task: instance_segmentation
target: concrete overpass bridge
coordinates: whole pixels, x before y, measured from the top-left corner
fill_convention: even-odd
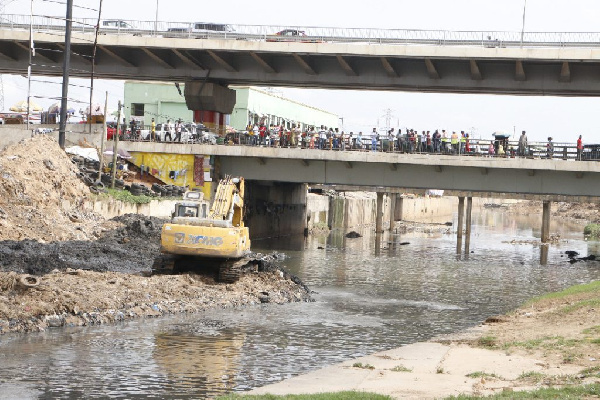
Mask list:
[[[391,188],[414,189],[440,189],[465,193],[483,193],[484,197],[490,193],[517,198],[533,198],[556,201],[600,201],[600,163],[557,159],[497,158],[432,154],[406,154],[360,151],[338,151],[292,148],[272,148],[248,146],[230,146],[170,143],[135,142],[120,142],[119,146],[131,152],[210,155],[217,157],[220,174],[241,175],[250,180],[263,181],[336,185],[347,190],[351,187],[378,188],[382,191],[399,191]]]
[[[384,195],[388,196],[390,211],[390,228],[394,223],[396,215],[402,215],[402,199],[397,193],[420,191],[427,189],[444,189],[447,195],[456,195],[459,199],[458,211],[457,252],[462,252],[463,226],[466,222],[465,254],[469,253],[471,211],[472,197],[495,197],[543,200],[542,243],[550,240],[550,205],[552,201],[600,202],[600,163],[583,161],[553,159],[499,158],[460,156],[432,154],[409,154],[336,151],[305,149],[267,148],[244,146],[224,146],[170,143],[123,142],[121,146],[130,152],[210,155],[216,157],[215,176],[239,175],[250,181],[263,185],[263,189],[255,189],[253,201],[263,195],[255,192],[263,191],[278,198],[289,207],[291,215],[287,227],[303,229],[305,225],[304,184],[343,191],[360,190],[377,192],[376,231],[381,231],[383,226],[382,214]]]
[[[130,79],[180,82],[185,81],[206,81],[226,86],[230,84],[341,89],[531,95],[600,96],[600,33],[525,33],[521,40],[521,32],[464,32],[354,29],[299,27],[233,26],[221,31],[195,30],[193,25],[178,23],[124,21],[126,28],[101,29],[95,62],[95,77],[103,79]],[[0,73],[23,74],[27,71],[29,55],[29,16],[5,15],[0,18]],[[57,19],[33,19],[35,51],[33,74],[59,76],[62,72],[64,28]],[[71,76],[89,77],[92,65],[93,21],[75,20],[72,41]],[[285,30],[305,33],[288,36],[274,34]]]

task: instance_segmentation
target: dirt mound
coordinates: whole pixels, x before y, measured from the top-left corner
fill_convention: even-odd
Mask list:
[[[600,223],[600,205],[595,203],[587,203],[553,202],[551,205],[551,212],[552,216],[568,220],[585,223]],[[542,201],[524,201],[506,205],[508,212],[519,214],[542,214]]]
[[[75,239],[84,240],[94,236],[94,228],[102,218],[96,214],[83,211],[81,204],[90,192],[77,175],[78,170],[69,157],[59,146],[54,138],[44,135],[38,135],[8,147],[0,153],[0,240],[16,240],[33,239],[45,241],[71,240]]]
[[[69,270],[62,272],[54,272],[41,278],[39,285],[33,288],[24,289],[15,283],[22,277],[14,273],[0,273],[0,333],[41,331],[49,327],[93,325],[143,317],[154,317],[166,314],[195,312],[212,308],[234,307],[262,303],[266,297],[270,303],[280,304],[289,302],[310,301],[310,293],[302,286],[298,285],[278,271],[248,273],[233,285],[218,284],[210,277],[192,274],[145,277],[114,272],[101,273],[78,270]]]

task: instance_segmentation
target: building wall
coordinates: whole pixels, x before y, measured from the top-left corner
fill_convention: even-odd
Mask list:
[[[232,87],[236,92],[236,104],[230,117],[229,124],[234,128],[240,130],[245,129],[248,123],[250,114],[256,115],[256,118],[276,116],[292,123],[300,123],[304,125],[338,127],[338,115],[250,87]],[[145,125],[150,124],[152,118],[155,118],[156,123],[165,123],[169,118],[173,121],[180,118],[187,123],[193,121],[193,112],[187,109],[185,98],[180,94],[173,83],[125,82],[124,90],[125,118],[129,123],[132,113],[132,103],[144,104],[144,115],[141,119]],[[180,88],[183,94],[184,85],[180,84]]]
[[[132,114],[131,103],[139,103],[144,104],[144,110],[145,114],[142,120],[145,125],[150,124],[152,118],[155,118],[156,123],[164,123],[169,119],[173,121],[180,118],[184,121],[189,122],[193,121],[193,112],[187,109],[184,96],[180,95],[177,89],[173,83],[155,83],[133,82],[126,81],[124,85],[124,93],[125,117],[128,123]],[[184,86],[180,85],[181,92],[183,95]]]
[[[237,101],[231,119],[231,125],[236,129],[241,130],[245,128],[249,121],[249,114],[254,114],[259,118],[264,116],[267,120],[267,124],[274,123],[280,123],[274,117],[282,118],[293,123],[299,123],[303,125],[316,126],[324,125],[330,127],[338,127],[338,115],[329,112],[257,89],[248,87],[234,87],[237,93]]]

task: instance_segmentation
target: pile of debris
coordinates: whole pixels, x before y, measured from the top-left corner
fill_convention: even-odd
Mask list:
[[[93,236],[94,227],[104,219],[96,214],[85,211],[82,204],[91,192],[78,176],[78,169],[53,138],[45,135],[36,136],[8,147],[0,153],[0,240],[18,240],[33,239],[44,241],[86,240]]]

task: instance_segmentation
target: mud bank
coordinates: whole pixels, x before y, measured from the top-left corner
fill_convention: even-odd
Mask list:
[[[213,308],[227,308],[266,303],[281,304],[291,302],[311,301],[309,290],[282,271],[269,269],[254,271],[244,275],[234,284],[216,283],[213,277],[193,274],[164,275],[148,277],[116,272],[101,272],[78,270],[54,271],[39,278],[39,285],[29,288],[22,287],[18,282],[21,275],[13,272],[0,272],[0,333],[42,331],[51,327],[95,325],[123,321],[138,318],[150,318],[168,314],[198,312]]]

